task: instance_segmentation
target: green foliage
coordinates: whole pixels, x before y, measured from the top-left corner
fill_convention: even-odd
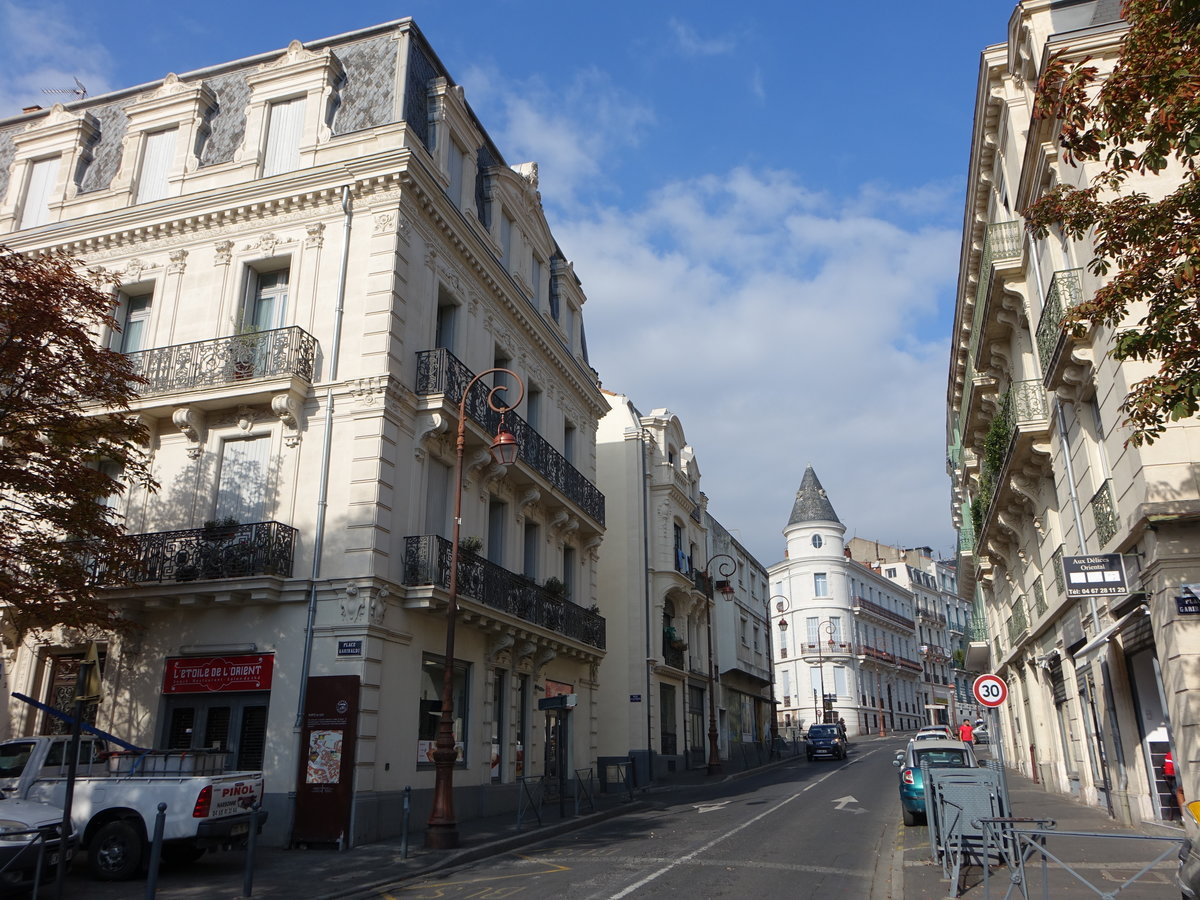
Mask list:
[[[1056,227],[1071,238],[1091,237],[1096,252],[1088,270],[1109,280],[1094,295],[1068,312],[1065,325],[1092,324],[1124,329],[1109,350],[1115,359],[1152,362],[1156,371],[1132,385],[1121,407],[1133,444],[1151,443],[1164,432],[1167,422],[1195,416],[1200,409],[1200,178],[1196,164],[1200,149],[1200,18],[1194,1],[1126,0],[1122,11],[1129,25],[1115,69],[1104,78],[1088,59],[1069,65],[1061,58],[1052,59],[1039,81],[1034,118],[1053,121],[1067,163],[1095,162],[1104,166],[1087,188],[1055,187],[1023,212],[1033,233],[1040,238]],[[1158,200],[1129,189],[1129,179],[1148,175],[1169,178],[1179,186]]]

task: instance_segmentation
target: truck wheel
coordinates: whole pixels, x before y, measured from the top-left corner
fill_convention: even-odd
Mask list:
[[[127,880],[137,873],[142,863],[144,843],[137,829],[125,821],[116,820],[103,825],[89,844],[89,870],[95,879],[105,881]]]

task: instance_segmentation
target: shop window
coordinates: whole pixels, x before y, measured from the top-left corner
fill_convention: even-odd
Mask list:
[[[444,657],[427,655],[422,660],[418,714],[418,764],[432,766],[438,726],[442,710],[442,691],[445,668]],[[470,713],[468,688],[469,664],[456,661],[453,668],[452,685],[452,723],[454,739],[459,753],[458,765],[465,766],[465,748],[468,737],[467,728]]]

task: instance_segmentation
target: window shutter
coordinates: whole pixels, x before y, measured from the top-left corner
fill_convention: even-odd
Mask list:
[[[303,127],[305,99],[301,97],[295,99],[277,102],[270,105],[267,140],[263,174],[269,176],[295,170],[299,167],[299,148]]]
[[[266,504],[265,500],[270,438],[266,435],[257,438],[225,441],[222,450],[221,470],[214,518],[218,520],[232,516],[244,525],[265,521]]]
[[[49,221],[49,204],[57,184],[60,157],[56,156],[46,159],[36,160],[33,164],[30,172],[20,225],[22,229],[35,227],[45,224]]]
[[[140,177],[138,182],[137,202],[141,203],[155,201],[166,197],[168,192],[167,180],[173,160],[178,129],[170,129],[147,134]]]

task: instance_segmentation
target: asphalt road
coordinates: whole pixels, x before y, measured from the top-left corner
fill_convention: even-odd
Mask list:
[[[810,898],[848,897],[882,899],[901,896],[895,852],[900,815],[892,757],[901,740],[852,744],[848,761],[797,761],[729,783],[714,791],[711,787],[692,793],[675,792],[646,810],[421,880],[407,881],[361,895],[400,900],[459,898],[541,900],[620,900],[624,898],[684,898],[688,900],[769,897]]]

